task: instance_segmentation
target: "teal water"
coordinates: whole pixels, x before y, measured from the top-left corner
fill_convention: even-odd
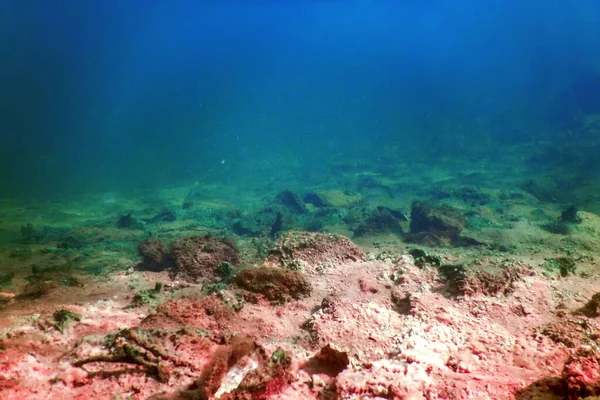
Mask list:
[[[336,179],[339,168],[367,171],[393,169],[398,162],[434,165],[448,158],[477,163],[496,160],[513,146],[521,146],[530,171],[567,169],[587,179],[598,172],[590,147],[598,145],[598,122],[584,123],[585,118],[600,112],[598,93],[600,82],[600,24],[600,4],[591,0],[569,4],[558,1],[364,1],[114,1],[6,1],[0,5],[0,88],[2,141],[0,163],[3,197],[52,197],[70,194],[156,189],[170,185],[197,182],[238,184],[299,178],[301,185],[324,185]]]
[[[262,382],[274,390],[286,384],[270,372],[302,368],[292,386],[324,399],[356,394],[399,398],[402,384],[412,398],[427,396],[470,398],[479,391],[490,398],[551,398],[598,393],[598,386],[577,373],[597,361],[598,335],[593,329],[598,307],[598,251],[600,244],[600,5],[597,0],[405,0],[196,0],[0,0],[0,354],[3,365],[0,388],[14,398],[53,397],[141,396],[179,389],[185,396],[196,371],[203,376],[193,387],[208,391],[235,362],[227,353],[247,360],[247,346],[270,368],[239,395],[260,396]],[[89,381],[67,367],[124,360],[148,374],[114,374],[100,365]],[[307,357],[319,344],[333,345],[314,366]],[[94,352],[91,342],[102,343],[107,359],[76,359]],[[174,357],[157,350],[161,341],[178,347]],[[180,370],[164,385],[170,362]],[[267,338],[270,346],[282,344],[286,350],[261,348]],[[352,378],[336,379],[350,365]],[[190,336],[199,347],[184,347]],[[154,333],[145,336],[143,319]],[[23,374],[24,368],[44,377]]]

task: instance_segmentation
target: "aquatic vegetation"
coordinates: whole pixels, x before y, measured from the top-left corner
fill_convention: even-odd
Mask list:
[[[577,265],[576,261],[574,258],[567,256],[562,257],[556,257],[546,260],[542,265],[543,268],[548,271],[554,272],[558,271],[563,278],[575,272]]]
[[[230,229],[232,223],[236,218],[240,218],[242,214],[238,208],[227,202],[207,201],[199,201],[183,209],[180,219],[194,220],[192,227],[201,227],[215,229]]]
[[[564,191],[560,188],[560,184],[553,178],[549,176],[543,176],[529,179],[523,183],[522,188],[541,201],[546,201],[553,202],[562,199],[564,199],[565,195]]]
[[[408,252],[413,258],[415,265],[422,268],[427,266],[432,267],[440,267],[442,264],[442,259],[440,256],[433,254],[427,254],[424,250],[420,249],[413,249]]]
[[[54,327],[62,333],[74,322],[80,322],[83,317],[79,314],[74,312],[67,309],[60,309],[55,311],[52,317],[54,322]]]
[[[134,295],[130,304],[127,308],[133,308],[156,304],[159,298],[160,293],[164,285],[160,282],[157,282],[154,287],[154,288],[138,292]]]
[[[9,257],[14,258],[24,259],[29,257],[33,255],[33,252],[31,248],[27,247],[19,247],[12,249],[9,254]]]
[[[600,394],[600,304],[598,262],[600,255],[600,68],[595,44],[600,4],[593,0],[533,5],[519,0],[455,2],[354,1],[182,2],[175,7],[157,2],[124,2],[80,2],[71,13],[49,2],[11,2],[3,28],[11,33],[0,78],[5,94],[0,142],[0,397],[19,399],[123,398],[220,400],[337,399],[587,398]]]

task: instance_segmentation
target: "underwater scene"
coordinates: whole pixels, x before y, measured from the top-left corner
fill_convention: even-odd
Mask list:
[[[168,0],[3,0],[0,9],[0,399],[302,400],[387,399],[567,400],[600,399],[600,1],[424,0]]]

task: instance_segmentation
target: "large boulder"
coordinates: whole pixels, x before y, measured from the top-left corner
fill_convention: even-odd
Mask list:
[[[410,227],[410,234],[408,237],[409,241],[421,242],[425,241],[435,243],[443,244],[455,242],[459,237],[460,233],[466,228],[467,221],[464,215],[457,209],[447,205],[433,205],[428,203],[417,201],[412,204]]]
[[[173,242],[171,248],[171,252],[175,265],[175,269],[173,275],[189,282],[198,283],[202,283],[219,282],[228,276],[231,272],[231,268],[238,266],[240,260],[236,246],[231,242],[226,239],[214,237],[208,235],[204,236],[195,236],[178,239]]]
[[[323,233],[293,232],[288,232],[280,237],[276,244],[269,252],[266,264],[273,265],[293,270],[302,268],[308,271],[317,272],[321,267],[337,265],[347,262],[363,261],[366,260],[366,254],[346,237],[338,235]]]

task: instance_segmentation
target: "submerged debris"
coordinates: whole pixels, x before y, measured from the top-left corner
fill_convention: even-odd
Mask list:
[[[96,355],[73,362],[73,366],[82,367],[87,364],[96,363],[114,363],[131,364],[144,367],[147,373],[162,382],[166,382],[169,378],[169,364],[184,366],[190,365],[179,360],[175,357],[169,354],[166,350],[155,344],[155,333],[138,328],[128,328],[122,330],[115,334],[106,336],[104,344],[104,354]]]

